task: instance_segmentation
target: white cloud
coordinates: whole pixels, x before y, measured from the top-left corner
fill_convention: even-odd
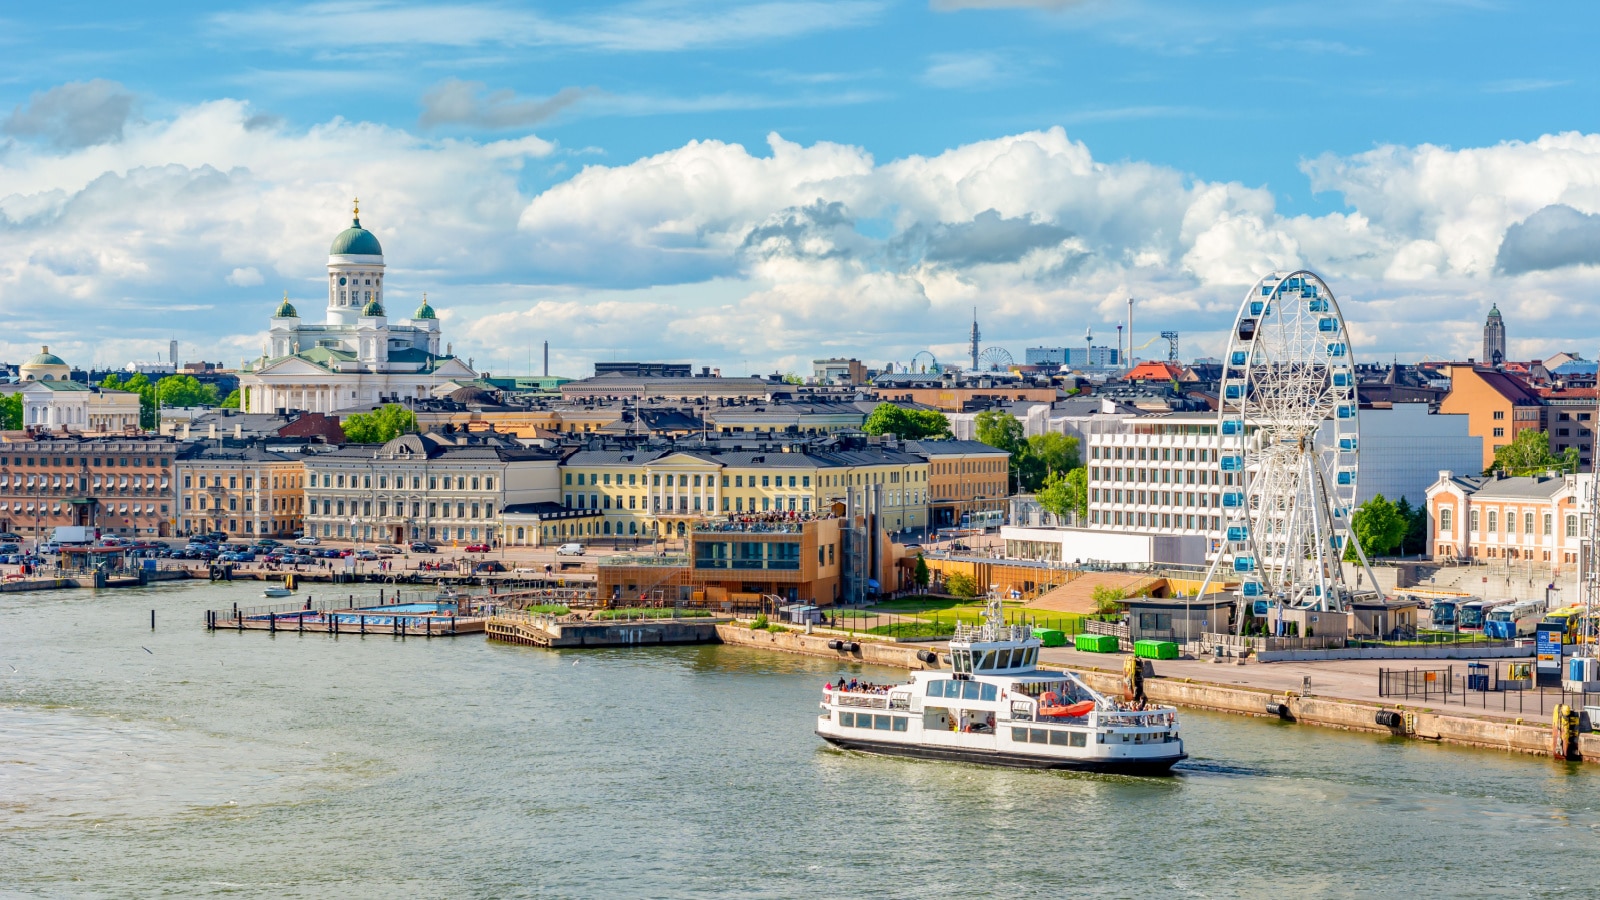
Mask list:
[[[1135,161],[1103,162],[1060,128],[975,141],[937,154],[879,161],[864,148],[824,142],[802,145],[771,134],[764,149],[701,140],[621,165],[591,165],[537,194],[523,169],[556,149],[533,135],[499,141],[431,140],[404,130],[341,120],[296,130],[227,99],[193,106],[166,120],[128,123],[120,141],[71,148],[19,143],[0,149],[0,310],[9,325],[0,352],[15,360],[41,342],[62,347],[74,361],[150,358],[174,334],[232,362],[258,350],[265,319],[284,286],[306,314],[320,308],[323,256],[355,193],[387,252],[391,298],[403,308],[425,290],[444,314],[455,349],[499,367],[547,339],[567,373],[591,359],[629,356],[688,360],[733,371],[796,367],[816,353],[902,361],[924,346],[956,359],[975,305],[988,339],[1020,357],[1025,346],[1079,342],[1086,326],[1109,341],[1129,295],[1140,300],[1139,335],[1180,330],[1186,353],[1217,353],[1243,289],[1268,269],[1310,266],[1327,276],[1362,341],[1363,357],[1468,356],[1490,301],[1506,312],[1514,352],[1546,354],[1573,341],[1591,342],[1599,269],[1586,241],[1600,212],[1600,135],[1564,134],[1479,148],[1383,147],[1351,157],[1322,156],[1304,164],[1314,190],[1339,193],[1349,208],[1325,215],[1282,215],[1271,191]]]
[[[265,282],[258,268],[252,267],[234,268],[226,279],[228,284],[238,287],[246,287],[259,286]]]

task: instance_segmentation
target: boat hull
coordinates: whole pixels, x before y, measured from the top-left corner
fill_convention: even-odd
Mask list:
[[[818,736],[832,745],[845,749],[878,754],[944,761],[951,761],[1024,768],[1069,770],[1142,776],[1163,776],[1171,774],[1171,767],[1188,756],[1182,752],[1154,758],[1110,760],[1077,759],[1006,753],[997,751],[873,741],[827,734],[819,731]]]

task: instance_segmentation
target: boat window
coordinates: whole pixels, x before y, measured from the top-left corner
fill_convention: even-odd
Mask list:
[[[996,664],[996,668],[1001,669],[1010,668],[1012,664],[1012,650],[1006,650],[998,651],[998,656]]]
[[[994,701],[997,697],[997,689],[995,685],[989,684],[982,684],[981,687],[980,699],[984,701]]]
[[[1043,729],[1030,729],[1030,741],[1034,743],[1048,743],[1047,731]]]
[[[1070,741],[1069,746],[1076,747],[1085,747],[1087,735],[1082,732],[1069,732]]]
[[[961,698],[971,700],[979,699],[982,685],[978,682],[969,681],[961,683]]]
[[[1011,739],[1015,742],[1026,743],[1028,738],[1028,733],[1029,729],[1020,727],[1013,727],[1011,730]]]
[[[893,720],[892,730],[898,732],[906,732],[908,729],[908,718],[901,716],[895,716]]]
[[[854,727],[854,713],[842,710],[839,714],[840,727]]]
[[[983,651],[972,651],[972,671],[983,671],[987,669],[994,653]]]
[[[874,715],[874,730],[890,730],[890,716],[886,715]]]
[[[1049,731],[1049,740],[1050,744],[1055,745],[1064,746],[1068,745],[1069,739],[1069,733],[1062,731]]]
[[[971,651],[967,650],[957,650],[952,655],[952,665],[955,672],[971,672]]]

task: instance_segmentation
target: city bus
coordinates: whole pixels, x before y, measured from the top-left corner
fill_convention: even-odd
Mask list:
[[[1541,625],[1550,626],[1547,630],[1559,632],[1562,636],[1562,644],[1572,644],[1584,642],[1585,607],[1578,605],[1571,605],[1551,611],[1542,620]]]
[[[1453,629],[1457,623],[1459,606],[1478,599],[1475,595],[1461,592],[1420,588],[1404,588],[1396,590],[1394,595],[1396,599],[1416,601],[1429,611],[1430,628],[1441,630]]]
[[[1460,630],[1469,631],[1482,631],[1488,613],[1500,606],[1513,602],[1507,598],[1499,600],[1474,600],[1460,605],[1457,610],[1457,626]]]
[[[1523,600],[1498,606],[1489,612],[1484,621],[1483,632],[1486,637],[1505,640],[1528,636],[1533,634],[1547,611],[1546,603],[1542,600]]]

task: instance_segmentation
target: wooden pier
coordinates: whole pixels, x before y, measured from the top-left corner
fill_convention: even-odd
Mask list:
[[[472,598],[464,600],[460,615],[426,614],[407,611],[385,611],[380,607],[357,607],[351,597],[344,601],[298,601],[284,604],[205,611],[205,627],[212,631],[260,631],[280,633],[408,637],[431,638],[483,633],[493,607]]]

